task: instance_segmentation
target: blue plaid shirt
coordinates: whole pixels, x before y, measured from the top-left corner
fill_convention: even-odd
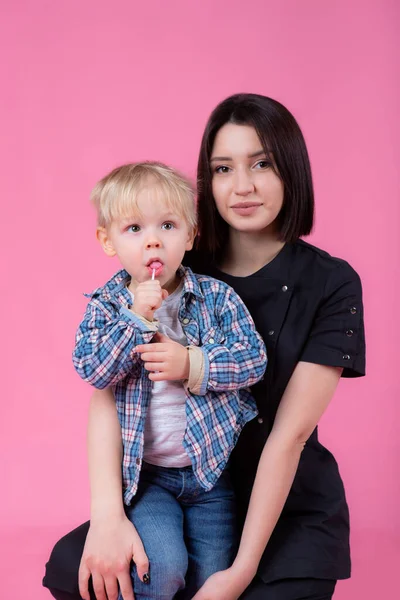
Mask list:
[[[199,483],[207,490],[212,488],[225,467],[243,426],[257,415],[256,403],[247,388],[262,378],[266,367],[266,350],[262,339],[256,330],[249,312],[234,290],[224,283],[208,276],[196,275],[188,268],[181,267],[179,273],[184,278],[179,311],[179,318],[189,345],[201,347],[204,357],[205,372],[199,395],[194,395],[185,385],[187,425],[183,443]],[[122,433],[124,451],[123,464],[124,501],[129,504],[137,490],[143,454],[145,418],[153,386],[139,354],[133,352],[136,345],[150,342],[158,329],[152,324],[147,324],[128,309],[132,300],[127,287],[131,276],[122,269],[102,287],[92,293],[83,319],[77,332],[73,360],[77,372],[87,382],[99,389],[113,386]]]

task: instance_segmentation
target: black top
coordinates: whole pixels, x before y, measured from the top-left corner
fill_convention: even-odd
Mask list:
[[[232,470],[241,516],[244,519],[260,455],[271,429],[275,413],[287,384],[297,363],[301,361],[343,368],[343,377],[357,377],[365,374],[365,349],[361,282],[358,275],[345,261],[332,257],[327,253],[301,240],[293,244],[286,244],[274,260],[249,277],[235,277],[219,271],[208,257],[193,253],[187,255],[187,262],[195,272],[211,275],[231,285],[245,302],[267,347],[268,365],[265,379],[252,388],[259,410],[259,417],[246,424],[232,457]],[[350,576],[349,529],[349,517],[343,486],[335,459],[330,452],[318,442],[317,428],[308,440],[302,453],[297,473],[281,516],[260,562],[259,574],[265,582],[288,577],[308,577],[340,579]]]

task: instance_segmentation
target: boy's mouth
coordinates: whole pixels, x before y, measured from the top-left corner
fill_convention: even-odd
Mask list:
[[[163,263],[157,258],[153,258],[146,265],[150,276],[152,276],[154,270],[155,274],[155,277],[158,277],[161,273],[163,269]]]

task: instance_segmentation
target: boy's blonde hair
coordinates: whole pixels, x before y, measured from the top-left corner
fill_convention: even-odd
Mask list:
[[[143,162],[139,163],[126,164],[116,168],[98,182],[91,193],[91,199],[97,211],[98,226],[107,227],[116,219],[130,218],[139,212],[137,201],[139,194],[144,190],[149,190],[163,200],[173,212],[183,217],[192,233],[196,230],[197,220],[194,189],[190,182],[177,171],[160,162]]]

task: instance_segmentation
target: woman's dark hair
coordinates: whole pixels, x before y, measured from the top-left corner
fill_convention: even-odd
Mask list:
[[[283,205],[278,218],[279,230],[281,239],[287,242],[292,242],[310,233],[313,225],[314,199],[311,170],[308,154],[303,135],[293,115],[280,103],[268,97],[255,94],[236,94],[226,99],[215,108],[208,121],[202,139],[197,172],[198,194],[198,231],[197,248],[213,255],[223,248],[227,241],[229,227],[218,213],[212,193],[212,171],[210,165],[210,159],[216,135],[225,123],[253,126],[268,157],[272,154],[277,173],[283,183],[284,191]]]

